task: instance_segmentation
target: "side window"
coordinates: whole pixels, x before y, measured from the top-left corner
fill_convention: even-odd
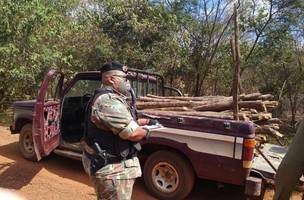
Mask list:
[[[142,84],[140,80],[139,79],[138,83],[136,79],[129,79],[131,86],[136,94],[137,96],[141,96],[143,95],[142,90]]]
[[[138,97],[139,96],[144,96],[148,94],[157,95],[157,85],[155,81],[150,81],[149,83],[149,87],[147,92],[147,88],[148,84],[147,80],[141,79],[138,80],[138,83],[136,79],[130,79],[131,86],[134,90]]]
[[[52,100],[59,100],[60,98],[60,86],[59,82],[61,77],[59,74],[52,79],[54,80],[51,80],[48,86],[45,98],[45,101]]]
[[[96,89],[100,87],[101,87],[101,81],[99,80],[78,80],[72,87],[65,96],[66,97],[76,97],[83,96],[86,94],[93,94]]]

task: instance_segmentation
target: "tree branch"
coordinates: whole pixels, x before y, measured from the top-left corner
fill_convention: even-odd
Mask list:
[[[263,26],[261,30],[258,30],[258,33],[255,40],[253,45],[249,52],[245,58],[245,61],[246,63],[252,54],[254,50],[261,35],[266,27],[270,22],[272,20],[273,12],[272,14],[273,6],[273,2],[274,1],[270,0],[270,3],[269,16],[267,20]],[[243,69],[242,71],[241,69],[241,75],[242,73]]]

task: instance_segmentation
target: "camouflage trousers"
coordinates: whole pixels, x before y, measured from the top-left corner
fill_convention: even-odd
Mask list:
[[[95,186],[95,190],[97,195],[97,199],[100,200],[130,200],[132,195],[132,191],[135,180],[136,179],[124,179],[121,180],[117,179],[103,179],[92,177]]]
[[[124,162],[116,164],[111,164],[104,167],[97,171],[95,175],[90,175],[90,168],[91,160],[84,154],[82,158],[83,165],[86,172],[90,177],[94,184],[97,196],[97,200],[131,200],[133,186],[137,177],[141,176],[141,172],[139,163],[137,157],[133,163],[133,159],[125,161],[130,164],[128,165]]]

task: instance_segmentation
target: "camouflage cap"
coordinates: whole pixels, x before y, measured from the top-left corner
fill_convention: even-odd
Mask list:
[[[117,62],[111,62],[113,61],[109,62],[108,62],[102,65],[102,67],[100,69],[101,74],[105,72],[113,70],[117,70],[121,71],[125,73],[127,73],[127,67]]]

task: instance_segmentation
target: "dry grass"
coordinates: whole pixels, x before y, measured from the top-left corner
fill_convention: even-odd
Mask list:
[[[11,108],[9,109],[8,109],[2,112],[0,112],[0,124],[1,126],[5,126],[9,127],[7,126],[11,125],[13,117],[13,112]]]

